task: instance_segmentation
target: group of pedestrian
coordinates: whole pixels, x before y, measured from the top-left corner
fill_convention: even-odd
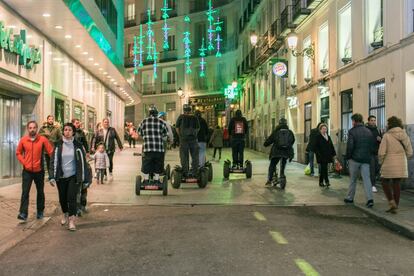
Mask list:
[[[137,141],[139,136],[136,128],[133,123],[134,122],[126,122],[125,125],[125,134],[124,136],[126,141],[127,139],[130,149],[131,147],[135,148],[136,146],[136,141]]]
[[[97,148],[98,152],[93,156],[97,162],[95,167],[102,176],[102,165],[109,168],[112,176],[113,156],[115,149],[115,140],[117,140],[119,148],[123,148],[115,129],[109,126],[109,119],[103,119],[102,129],[99,125],[92,139],[91,148],[89,148],[86,136],[83,130],[79,119],[74,119],[70,122],[64,124],[62,128],[54,120],[53,116],[49,115],[40,130],[36,121],[27,122],[27,134],[19,142],[16,152],[16,156],[23,167],[22,178],[22,193],[18,219],[26,221],[28,217],[29,194],[33,180],[37,190],[37,219],[42,219],[44,215],[45,201],[44,188],[45,166],[48,172],[49,183],[53,186],[57,186],[60,205],[63,213],[61,224],[67,225],[69,230],[76,231],[75,218],[87,210],[87,189],[92,181],[92,172],[88,162],[89,152],[95,153]],[[104,162],[101,158],[100,154],[104,154]]]

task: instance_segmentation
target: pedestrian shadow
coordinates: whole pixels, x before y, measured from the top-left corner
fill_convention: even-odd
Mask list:
[[[119,220],[115,221],[107,221],[89,222],[81,222],[78,224],[81,229],[91,229],[105,227],[113,227],[111,226],[126,224],[135,222],[137,221],[131,220]]]

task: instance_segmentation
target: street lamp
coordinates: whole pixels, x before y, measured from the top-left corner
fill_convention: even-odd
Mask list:
[[[256,47],[258,41],[258,37],[256,33],[253,31],[250,36],[250,42],[253,47]]]
[[[184,93],[181,87],[179,89],[178,87],[177,93],[180,98],[183,98],[184,94]]]
[[[287,41],[289,49],[292,51],[292,55],[296,57],[301,56],[305,56],[313,60],[314,63],[315,61],[315,54],[314,45],[313,43],[307,47],[302,50],[304,51],[301,52],[296,50],[298,42],[298,38],[297,34],[293,31],[291,31],[287,38]]]
[[[233,88],[237,88],[238,84],[237,80],[235,78],[232,82],[232,86]]]

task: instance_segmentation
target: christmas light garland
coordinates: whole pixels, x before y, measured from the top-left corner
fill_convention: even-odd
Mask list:
[[[206,52],[207,48],[206,50],[204,43],[205,44],[204,38],[202,38],[202,44],[200,50],[199,48],[201,60],[200,63],[200,71],[199,76],[201,77],[205,77],[205,73],[206,65],[207,64],[205,60]]]
[[[164,0],[164,5],[161,9],[162,13],[162,17],[164,21],[164,24],[162,29],[164,34],[163,48],[164,50],[168,50],[169,49],[168,36],[168,32],[171,28],[168,27],[167,20],[169,18],[168,11],[172,10],[172,9],[168,7],[168,5],[167,0]]]
[[[184,49],[184,56],[186,60],[185,62],[186,74],[190,74],[192,73],[191,66],[192,62],[190,61],[191,55],[191,50],[190,46],[192,42],[191,42],[190,38],[189,25],[191,21],[189,17],[187,15],[184,19],[185,24],[188,25],[185,32],[183,33],[184,39],[183,37]]]
[[[152,25],[154,24],[151,20],[151,11],[149,8],[147,11],[148,18],[147,27],[147,37],[148,41],[147,46],[147,55],[146,59],[149,60],[153,60],[152,52],[153,48],[152,45],[153,41],[154,33],[152,29]]]

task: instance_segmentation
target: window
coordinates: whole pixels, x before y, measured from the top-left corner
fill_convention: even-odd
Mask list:
[[[168,3],[167,4],[169,5],[167,6],[173,10],[177,9],[176,8],[176,0],[169,0],[167,1]]]
[[[312,59],[307,56],[304,56],[303,59],[303,74],[304,78],[308,83],[307,79],[311,79],[312,77]],[[304,49],[311,46],[311,37],[309,36],[305,38],[303,42],[303,49]]]
[[[319,50],[318,59],[318,64],[319,70],[327,70],[329,67],[329,37],[328,26],[328,22],[325,22],[319,29],[319,36],[318,34],[319,39],[318,52]]]
[[[250,97],[251,91],[249,86],[247,96],[247,110],[250,111]]]
[[[370,50],[382,47],[383,43],[383,0],[371,0],[366,2],[366,11],[367,25],[366,23],[368,44],[371,45]]]
[[[145,4],[146,8],[145,12],[146,11],[148,10],[148,9],[152,11],[155,11],[155,0],[146,0],[146,6]]]
[[[115,5],[114,5],[112,0],[95,0],[95,2],[101,12],[101,13],[105,19],[108,25],[114,34],[116,37],[117,35],[117,26],[118,28],[117,19],[117,11]]]
[[[309,137],[312,126],[312,104],[310,103],[306,103],[304,106],[304,118],[305,122],[304,127],[304,141],[306,144],[309,140]]]
[[[254,82],[252,85],[252,98],[253,96],[252,101],[252,105],[253,109],[255,108],[256,104],[256,85]]]
[[[128,55],[128,57],[132,57],[134,56],[133,49],[134,43],[128,43],[127,47],[128,47],[127,51]]]
[[[338,49],[339,53],[338,54],[340,61],[346,63],[350,61],[352,57],[352,41],[351,28],[352,24],[351,11],[351,2],[339,11],[339,17],[338,15],[339,22],[338,32],[339,30],[338,39]]]
[[[195,37],[193,53],[196,53],[196,56],[199,56],[199,49],[201,48],[202,42],[203,37],[204,39],[204,45],[206,49],[207,47],[207,39],[206,41],[207,35],[207,28],[206,23],[202,22],[195,24]]]
[[[384,130],[385,130],[386,126],[385,107],[385,79],[383,79],[370,83],[369,86],[369,115],[373,115],[376,116],[377,120],[377,125],[379,129]]]
[[[167,50],[172,51],[176,50],[175,45],[175,35],[169,35],[168,38],[169,49]]]
[[[127,9],[126,14],[127,15],[126,19],[129,20],[134,20],[135,18],[135,3],[130,3],[127,5]]]
[[[341,141],[346,143],[348,135],[348,131],[352,128],[352,122],[351,118],[353,110],[353,99],[352,90],[348,90],[341,93]]]
[[[321,98],[321,105],[320,118],[320,122],[326,123],[329,129],[330,124],[330,120],[329,122],[330,116],[329,100],[329,96],[327,97],[325,97]]]
[[[167,83],[170,84],[175,84],[176,82],[176,72],[174,71],[171,71],[167,72]]]
[[[284,96],[286,94],[287,86],[287,80],[284,78],[279,78],[280,80],[280,88],[281,86],[280,92],[280,96]]]

